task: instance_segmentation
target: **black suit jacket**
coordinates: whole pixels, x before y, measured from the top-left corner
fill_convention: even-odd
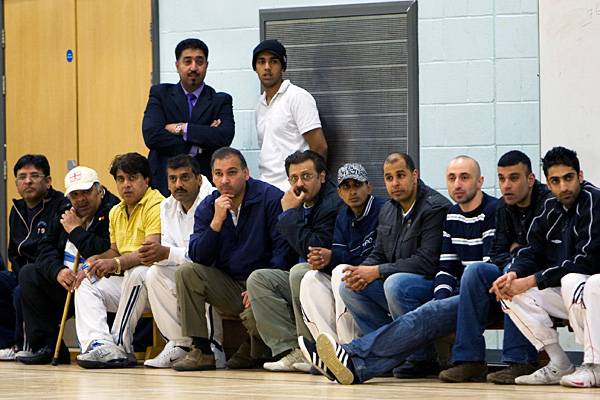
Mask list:
[[[191,146],[197,144],[203,151],[195,157],[200,163],[202,173],[211,179],[210,166],[210,161],[213,151],[221,147],[230,145],[234,136],[234,121],[232,107],[232,97],[226,93],[217,92],[211,87],[206,84],[195,105],[190,119],[188,108],[187,98],[180,83],[175,84],[159,84],[151,87],[148,101],[144,114],[142,125],[143,136],[146,146],[150,149],[148,157],[150,163],[152,180],[151,184],[165,196],[169,195],[166,176],[166,167],[168,158],[176,155],[189,153]],[[182,136],[169,133],[164,127],[167,123],[188,122],[186,142]],[[211,129],[210,124],[217,119],[221,119],[221,126]]]

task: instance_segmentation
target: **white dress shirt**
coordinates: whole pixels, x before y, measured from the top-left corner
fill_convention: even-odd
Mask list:
[[[211,194],[215,189],[206,177],[202,175],[202,183],[197,197],[192,206],[186,213],[183,209],[181,203],[171,195],[160,204],[161,232],[161,244],[170,248],[168,259],[161,261],[155,264],[166,266],[177,266],[191,261],[188,254],[188,249],[190,236],[193,232],[194,222],[194,215],[197,207],[205,197]]]

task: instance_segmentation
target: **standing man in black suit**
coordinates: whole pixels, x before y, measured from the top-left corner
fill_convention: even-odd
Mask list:
[[[176,84],[158,84],[151,87],[149,98],[144,114],[142,128],[145,144],[150,149],[148,157],[151,169],[151,183],[153,187],[159,189],[164,196],[169,195],[166,178],[166,167],[168,158],[180,154],[190,154],[199,161],[202,175],[210,176],[210,160],[214,150],[231,144],[234,136],[234,121],[232,107],[232,98],[229,94],[218,92],[204,83],[208,65],[208,46],[200,39],[185,39],[178,44],[175,50],[177,70],[181,81]]]

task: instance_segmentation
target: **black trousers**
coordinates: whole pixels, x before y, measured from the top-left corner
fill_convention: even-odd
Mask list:
[[[12,346],[15,342],[15,322],[16,316],[15,309],[13,305],[13,296],[17,283],[15,274],[10,271],[4,270],[0,272],[0,348],[6,348]]]
[[[27,339],[33,351],[35,351],[46,345],[54,348],[59,330],[62,315],[67,294],[67,292],[56,280],[50,281],[42,274],[38,265],[32,263],[24,266],[21,270],[19,276],[19,284],[21,288],[21,298],[23,317]],[[74,315],[74,302],[71,301],[69,312],[69,317]]]

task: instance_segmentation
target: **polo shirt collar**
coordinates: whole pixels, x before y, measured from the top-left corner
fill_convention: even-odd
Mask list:
[[[278,90],[271,100],[270,104],[272,104],[275,99],[281,94],[285,93],[291,84],[290,80],[288,79],[287,79],[283,81]],[[268,105],[266,101],[266,90],[261,96],[261,101],[264,105]]]
[[[136,204],[134,208],[134,212],[139,206],[143,206],[148,201],[152,194],[153,189],[150,187],[148,187],[141,200]],[[127,206],[123,199],[119,204],[118,207],[119,207],[125,211],[126,211]]]

